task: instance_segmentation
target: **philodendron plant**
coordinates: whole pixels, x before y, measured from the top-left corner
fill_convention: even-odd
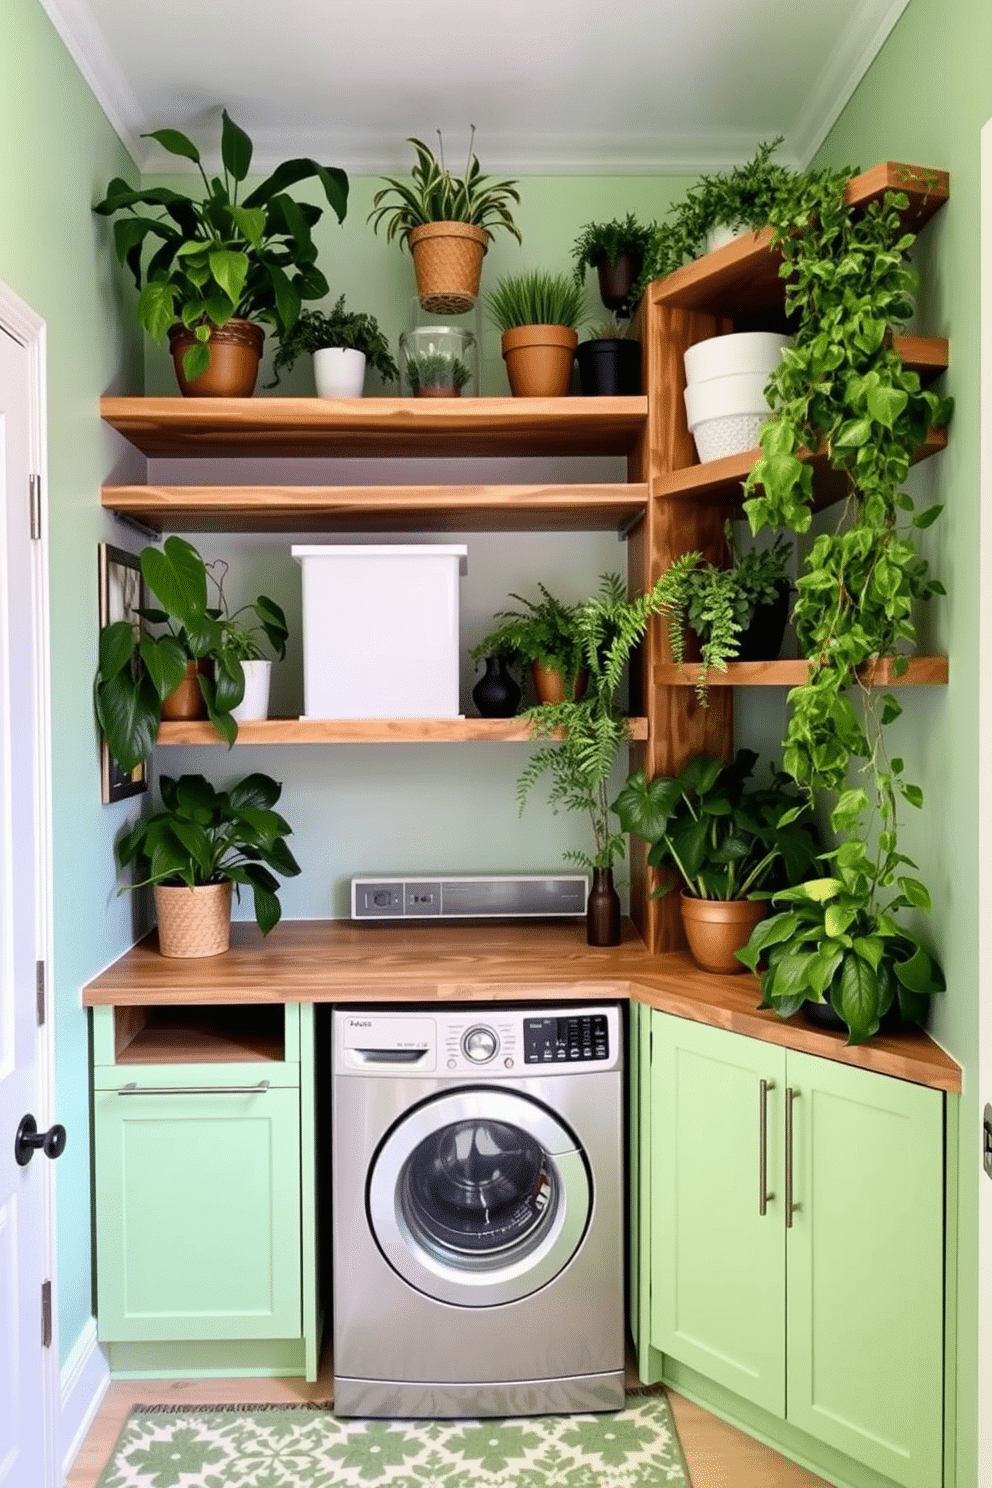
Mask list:
[[[161,608],[142,607],[138,613],[148,625],[164,628],[156,635],[129,620],[114,621],[101,630],[98,668],[95,680],[95,710],[111,754],[126,773],[148,756],[158,737],[163,702],[183,681],[189,661],[212,660],[213,673],[198,669],[197,678],[210,721],[230,746],[237,736],[237,724],[230,714],[244,697],[243,659],[261,654],[256,635],[263,633],[278,656],[284,656],[288,632],[282,608],[265,596],[229,615],[219,586],[219,606],[208,605],[208,568],[194,546],[175,534],[167,538],[162,549],[147,546],[138,557],[144,581]],[[238,618],[249,611],[257,623],[249,625]]]

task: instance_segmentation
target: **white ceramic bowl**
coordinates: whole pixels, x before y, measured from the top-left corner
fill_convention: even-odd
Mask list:
[[[731,415],[758,415],[767,417],[769,410],[764,394],[769,374],[762,372],[711,378],[704,382],[688,386],[684,391],[684,396],[689,430],[693,430],[702,422]]]
[[[743,332],[709,338],[688,348],[684,355],[687,384],[691,386],[719,377],[749,374],[761,375],[766,382],[779,363],[783,349],[791,343],[791,337],[771,332]]]

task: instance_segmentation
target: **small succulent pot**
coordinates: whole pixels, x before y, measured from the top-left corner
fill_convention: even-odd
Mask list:
[[[183,355],[198,342],[193,332],[178,322],[169,329],[169,344],[178,385],[182,395],[192,397],[250,397],[255,390],[264,340],[264,332],[261,326],[249,321],[232,319],[223,326],[212,328],[209,342],[210,364],[202,374],[191,380],[187,379],[183,370]]]
[[[171,958],[197,958],[218,955],[228,950],[230,942],[231,880],[192,888],[183,885],[153,885],[153,894],[158,922],[159,951],[163,956]]]
[[[501,343],[511,391],[514,396],[551,398],[566,396],[571,392],[574,358],[578,340],[576,332],[567,327],[551,325],[532,325],[513,328],[503,333]]]
[[[316,389],[318,397],[327,399],[340,398],[359,398],[363,396],[366,367],[366,353],[350,348],[326,347],[313,351],[313,364]]]
[[[693,960],[704,970],[721,974],[743,973],[746,969],[733,953],[746,945],[754,928],[767,914],[767,902],[762,900],[710,900],[697,898],[682,891],[681,904],[683,926]]]

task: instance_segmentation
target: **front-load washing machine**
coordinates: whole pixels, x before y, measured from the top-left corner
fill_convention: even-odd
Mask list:
[[[622,1018],[619,1006],[523,1007],[337,1008],[332,1017],[332,1185],[334,1409],[344,1416],[436,1418],[614,1410],[624,1403]]]

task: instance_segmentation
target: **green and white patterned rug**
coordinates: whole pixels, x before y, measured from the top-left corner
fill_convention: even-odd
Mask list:
[[[469,1488],[657,1488],[661,1485],[692,1488],[666,1398],[659,1393],[635,1398],[626,1410],[614,1414],[432,1422],[404,1422],[338,1419],[328,1409],[307,1407],[248,1409],[221,1408],[135,1409],[126,1423],[97,1488]]]

